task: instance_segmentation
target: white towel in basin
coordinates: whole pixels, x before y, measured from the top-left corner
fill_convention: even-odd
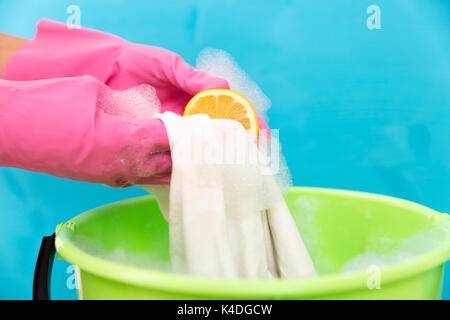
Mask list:
[[[164,123],[169,137],[173,166],[170,186],[141,186],[158,198],[160,208],[169,224],[171,261],[174,271],[207,277],[259,279],[277,277],[285,278],[308,277],[316,275],[315,269],[281,193],[270,171],[258,158],[259,154],[256,143],[252,142],[243,127],[237,121],[221,119],[211,119],[205,115],[194,115],[184,118],[173,113],[168,112],[158,115]]]

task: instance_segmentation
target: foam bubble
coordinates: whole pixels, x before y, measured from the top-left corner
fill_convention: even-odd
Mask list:
[[[271,105],[271,101],[245,71],[241,68],[230,54],[223,50],[212,48],[206,48],[201,51],[198,56],[196,65],[197,69],[204,71],[210,74],[227,80],[231,89],[245,96],[251,103],[257,114],[267,122],[268,120],[267,112]],[[264,130],[261,129],[258,144],[261,149],[265,148],[268,167],[273,171],[276,181],[284,195],[292,186],[292,178],[284,156],[281,151],[281,147],[278,130],[272,130],[272,136],[270,140],[263,136]]]
[[[259,87],[243,69],[241,69],[231,55],[225,51],[212,48],[206,48],[200,52],[197,58],[196,68],[210,74],[227,80],[231,89],[238,92],[247,98],[251,103],[258,115],[268,122],[267,111],[271,106],[271,102]]]
[[[145,251],[147,252],[131,252],[123,246],[117,245],[113,248],[108,248],[99,240],[80,235],[76,235],[73,239],[77,246],[85,252],[98,258],[120,264],[144,269],[148,269],[162,271],[171,271],[170,261],[164,261],[165,259],[160,256],[157,252]],[[126,244],[126,239],[121,240]]]
[[[310,255],[318,274],[323,275],[336,272],[335,268],[327,256],[323,254],[320,245],[320,240],[319,229],[316,216],[320,206],[319,202],[316,198],[304,195],[302,195],[296,199],[292,214],[300,233],[306,247]]]
[[[260,153],[261,158],[264,158],[264,162],[266,163],[266,167],[270,170],[276,181],[279,187],[281,192],[285,195],[293,185],[292,177],[285,158],[282,152],[282,148],[281,144],[279,140],[279,130],[272,130],[271,134],[271,138],[264,137],[263,132],[261,132],[258,141],[258,146]]]
[[[386,241],[375,240],[373,236],[374,241],[369,240],[366,246],[366,252],[359,255],[346,262],[340,269],[340,273],[347,273],[367,271],[369,267],[374,266],[381,268],[386,266],[403,262],[414,258],[431,251],[440,246],[446,241],[448,241],[448,233],[450,229],[450,218],[444,218],[442,220],[432,223],[417,233],[409,237],[402,239],[395,245],[390,240]],[[388,247],[393,247],[388,252],[384,252]]]
[[[99,100],[99,107],[107,113],[131,119],[146,119],[151,118],[161,111],[161,104],[156,94],[155,88],[147,84],[143,84],[138,86],[121,91],[117,90],[110,91]]]

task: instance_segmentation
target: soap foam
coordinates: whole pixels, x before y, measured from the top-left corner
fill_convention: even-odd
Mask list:
[[[401,239],[397,244],[392,244],[391,239],[384,239],[387,241],[371,241],[369,236],[369,240],[366,246],[366,251],[348,261],[341,267],[340,272],[346,274],[356,272],[366,272],[369,267],[375,266],[381,268],[386,266],[400,263],[417,257],[431,251],[440,246],[446,241],[448,241],[448,233],[450,229],[450,218],[445,217],[440,220],[429,225],[420,231],[406,238]],[[384,252],[387,248],[393,246],[388,252]]]
[[[296,199],[293,210],[291,212],[307,249],[310,255],[318,274],[323,275],[336,272],[335,268],[327,256],[323,254],[320,245],[319,228],[317,222],[316,215],[319,209],[319,202],[316,198],[304,195],[302,195]]]
[[[156,252],[152,252],[148,251],[144,252],[131,252],[124,246],[117,245],[113,248],[107,248],[101,241],[92,239],[81,235],[77,235],[72,239],[77,246],[85,252],[95,257],[123,265],[136,267],[138,268],[155,270],[160,271],[172,271],[171,266],[169,261],[165,262],[166,257],[163,257]],[[121,240],[126,243],[126,239]]]
[[[230,54],[223,50],[211,48],[206,48],[201,51],[197,58],[196,68],[215,76],[226,79],[231,89],[245,96],[251,103],[257,114],[267,122],[268,120],[267,112],[271,106],[271,102],[261,89],[241,67],[237,63]],[[264,160],[274,176],[279,187],[284,195],[292,186],[292,178],[284,156],[281,151],[281,145],[279,141],[279,130],[272,130],[270,140],[264,130],[260,130],[260,137],[258,141],[259,148],[263,150],[262,155],[266,158]]]
[[[431,223],[418,232],[413,234],[398,241],[395,241],[390,237],[377,234],[369,234],[365,245],[364,252],[347,261],[342,267],[336,268],[327,256],[323,254],[320,245],[320,229],[318,225],[316,216],[320,206],[319,202],[316,198],[305,195],[301,195],[296,200],[292,212],[293,216],[306,247],[308,250],[317,272],[321,275],[340,273],[347,274],[357,272],[366,272],[370,267],[374,266],[381,268],[391,265],[401,263],[427,253],[440,246],[448,240],[450,228],[450,217],[444,217],[435,222]]]
[[[161,105],[156,93],[155,88],[147,84],[143,84],[141,85],[124,90],[112,90],[99,99],[99,107],[107,113],[125,118],[134,119],[148,119],[153,117],[161,111]]]
[[[369,235],[364,252],[347,261],[341,268],[337,270],[326,255],[320,250],[320,238],[316,215],[319,209],[319,202],[313,197],[302,195],[296,201],[292,211],[293,217],[316,269],[319,275],[338,273],[348,274],[358,272],[367,272],[372,265],[380,268],[404,262],[415,258],[443,245],[448,240],[450,228],[450,218],[444,217],[438,221],[431,223],[420,231],[395,243],[388,237],[377,237]],[[106,248],[103,243],[77,234],[72,240],[83,251],[98,258],[129,266],[167,272],[174,272],[169,261],[157,252],[146,251],[141,253],[130,252],[126,249],[126,245],[117,245],[113,248]],[[123,243],[126,243],[126,239],[122,239]]]
[[[271,101],[245,71],[239,67],[239,66],[230,54],[222,50],[211,48],[206,48],[200,52],[197,58],[196,68],[210,74],[227,80],[231,90],[233,90],[245,96],[251,103],[257,114],[268,122],[267,111],[271,106]]]

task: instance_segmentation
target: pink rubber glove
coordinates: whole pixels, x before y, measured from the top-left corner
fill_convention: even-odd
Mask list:
[[[88,29],[70,30],[63,24],[42,19],[38,24],[36,38],[29,42],[12,57],[5,68],[4,79],[20,81],[91,75],[99,79],[73,78],[69,80],[59,79],[26,83],[2,82],[0,116],[8,113],[8,121],[3,117],[0,165],[16,167],[52,174],[56,176],[95,183],[103,183],[113,186],[128,186],[132,184],[147,184],[166,183],[170,181],[171,165],[170,150],[166,131],[162,122],[157,119],[135,124],[127,120],[106,115],[98,110],[96,97],[109,88],[124,89],[146,83],[154,85],[163,109],[181,113],[190,97],[200,91],[217,87],[229,87],[226,81],[196,70],[184,62],[178,55],[160,48],[134,44],[112,35]],[[96,125],[100,114],[109,121],[103,125]],[[130,135],[130,126],[138,127]],[[123,162],[117,163],[119,157]]]
[[[59,177],[89,182],[106,184],[115,187],[124,187],[133,184],[166,183],[170,177],[171,165],[165,129],[160,119],[132,120],[109,114],[99,107],[98,101],[111,93],[111,89],[92,76],[77,77],[20,82],[14,81],[0,80],[0,166],[15,167],[54,175]]]
[[[187,103],[194,94],[207,89],[216,88],[228,88],[228,84],[225,80],[211,76],[188,65],[176,54],[161,48],[132,43],[111,34],[85,28],[77,29],[68,29],[65,24],[43,19],[38,22],[35,39],[29,42],[11,58],[5,68],[4,79],[22,81],[85,75],[92,75],[113,89],[123,90],[145,83],[149,84],[156,88],[157,93],[162,105],[162,112],[169,111],[182,114]],[[263,120],[258,118],[258,122],[261,129],[269,129]]]
[[[228,88],[228,84],[225,80],[211,76],[190,66],[178,55],[162,48],[132,43],[111,34],[85,28],[77,29],[69,29],[65,24],[48,20],[40,20],[37,25],[37,31],[34,39],[26,44],[13,56],[5,67],[4,79],[22,81],[88,75],[92,75],[112,89],[121,90],[137,86],[144,83],[149,84],[155,88],[162,107],[162,112],[169,111],[182,114],[187,103],[192,96],[201,91],[213,88]]]
[[[13,111],[8,125],[19,124],[16,129],[8,128],[14,132],[9,141],[3,140],[4,146],[10,141],[14,143],[15,136],[25,138],[21,130],[28,126],[27,120],[34,121],[32,126],[38,128],[45,139],[33,142],[33,134],[15,146],[7,147],[0,160],[0,165],[18,167],[30,170],[48,173],[61,177],[90,182],[105,183],[111,186],[128,186],[132,184],[152,184],[169,182],[171,165],[169,144],[166,131],[160,120],[149,121],[148,126],[120,138],[107,132],[115,127],[101,127],[102,133],[96,133],[97,128],[91,128],[91,134],[86,134],[86,126],[91,125],[98,119],[92,115],[98,113],[98,107],[90,95],[78,100],[77,95],[83,95],[80,87],[86,86],[85,81],[72,79],[68,83],[60,79],[53,82],[37,82],[30,84],[3,83],[3,102],[9,102],[11,89],[16,93],[17,87],[21,88],[21,98],[10,105],[29,105],[28,109]],[[64,24],[42,19],[38,24],[35,39],[29,42],[14,55],[5,67],[4,79],[20,81],[91,75],[113,89],[125,89],[145,83],[154,86],[164,112],[168,110],[181,114],[187,102],[195,93],[212,88],[227,88],[228,84],[225,80],[208,75],[189,66],[176,54],[160,48],[131,43],[113,35],[85,28],[69,30]],[[65,145],[64,139],[50,138],[51,134],[61,136],[59,130],[68,122],[74,137],[69,145]],[[50,113],[56,110],[55,100],[66,108],[67,113],[52,117]],[[86,150],[87,147],[95,156],[85,155],[81,164],[74,150]],[[123,166],[108,162],[120,153]],[[116,132],[129,132],[127,120],[121,119],[125,128],[115,128]],[[110,156],[106,156],[101,146],[95,146],[100,142],[107,145]],[[54,86],[60,87],[62,82],[66,85],[65,92],[54,91]],[[78,112],[85,107],[91,118],[87,119]],[[14,151],[21,153],[22,159],[15,159]],[[79,107],[83,100],[89,100],[89,105]],[[76,104],[64,100],[68,97],[75,99]],[[263,122],[259,121],[262,128],[268,128]],[[74,91],[68,86],[72,84],[76,87]],[[94,140],[95,136],[101,136],[101,140]],[[135,156],[139,148],[141,157]],[[53,141],[46,147],[45,141]],[[35,157],[26,156],[28,152]],[[36,103],[45,103],[45,107]],[[83,125],[83,120],[90,121]],[[54,128],[50,135],[49,128]],[[27,97],[32,99],[27,102]]]

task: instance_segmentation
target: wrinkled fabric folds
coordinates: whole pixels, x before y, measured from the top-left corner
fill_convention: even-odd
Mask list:
[[[169,223],[171,260],[174,271],[183,272],[205,277],[258,279],[278,277],[286,278],[309,277],[316,274],[313,264],[300,236],[294,221],[273,176],[258,160],[258,148],[241,125],[237,121],[221,119],[211,119],[205,115],[195,115],[183,118],[169,111],[159,116],[164,123],[168,133],[173,162],[170,186],[142,186],[156,196],[164,216]]]

